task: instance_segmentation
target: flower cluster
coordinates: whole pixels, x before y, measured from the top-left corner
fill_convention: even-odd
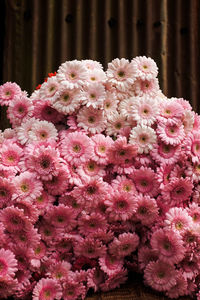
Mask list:
[[[106,291],[116,288],[126,281],[129,270],[143,273],[145,283],[158,291],[164,292],[171,298],[187,295],[200,297],[200,124],[200,117],[192,111],[190,104],[182,98],[166,98],[161,92],[157,78],[158,69],[152,58],[136,57],[130,62],[125,59],[115,59],[109,64],[106,73],[99,62],[89,60],[65,62],[40,85],[30,97],[15,83],[8,82],[0,87],[0,104],[8,106],[7,112],[12,128],[0,133],[0,299],[12,296],[16,299],[24,299],[31,294],[33,300],[58,299],[71,300],[84,299],[89,289]]]

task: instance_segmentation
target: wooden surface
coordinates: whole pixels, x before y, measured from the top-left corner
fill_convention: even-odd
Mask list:
[[[151,288],[145,286],[142,282],[142,276],[137,275],[133,274],[134,275],[131,275],[127,283],[122,286],[118,289],[113,290],[113,291],[101,293],[97,293],[86,297],[86,300],[169,300],[169,298],[164,296],[163,294],[154,292]],[[189,297],[180,297],[177,299],[182,300],[191,300],[191,298]]]

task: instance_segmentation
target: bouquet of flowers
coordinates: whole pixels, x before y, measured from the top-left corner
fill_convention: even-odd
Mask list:
[[[196,296],[200,300],[200,117],[193,111],[188,101],[181,98],[167,98],[161,92],[157,78],[158,70],[156,63],[149,57],[136,57],[130,62],[125,59],[113,59],[105,72],[100,63],[92,60],[68,61],[62,64],[56,73],[52,73],[33,93],[30,97],[15,83],[8,82],[0,86],[0,104],[8,106],[7,112],[12,128],[0,133],[0,298],[4,299],[12,295],[15,299],[51,300],[61,298],[65,300],[84,299],[89,289],[106,291],[116,288],[126,281],[129,270],[143,274],[145,283],[157,291],[161,291],[173,299],[183,295]]]

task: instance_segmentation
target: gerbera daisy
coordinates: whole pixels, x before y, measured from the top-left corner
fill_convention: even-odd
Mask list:
[[[0,157],[1,167],[4,169],[8,170],[12,170],[16,172],[20,170],[19,167],[19,163],[21,158],[23,154],[23,151],[17,144],[10,141],[6,141],[1,147],[0,152]]]
[[[18,282],[17,279],[15,279],[8,277],[0,277],[0,294],[2,299],[7,299],[8,297],[13,295],[16,291],[18,286]]]
[[[10,277],[14,277],[17,270],[17,260],[15,259],[15,255],[10,250],[6,250],[2,248],[1,250],[0,248],[0,278],[6,278],[7,276]]]
[[[43,190],[40,195],[33,200],[33,202],[36,207],[39,211],[42,216],[51,206],[55,200],[55,197],[49,194],[45,191]]]
[[[116,135],[120,134],[121,129],[128,126],[128,124],[126,120],[126,116],[122,115],[121,115],[117,112],[114,113],[109,115],[107,120],[106,133],[106,134],[111,136],[112,135],[116,136]]]
[[[106,229],[107,225],[106,218],[101,215],[101,214],[94,212],[93,212],[90,214],[82,213],[82,215],[79,219],[78,221],[79,229],[80,233],[84,235],[89,235],[87,234],[93,233],[99,229]]]
[[[146,95],[153,98],[158,97],[160,93],[159,83],[157,78],[152,78],[154,79],[147,80],[137,79],[135,80],[133,85],[132,88],[133,91],[135,96],[143,97]]]
[[[56,76],[52,76],[54,77],[48,77],[47,81],[42,84],[39,91],[39,96],[40,94],[41,99],[46,99],[44,100],[51,99],[59,89],[60,87],[60,83],[58,81]]]
[[[50,140],[56,140],[58,135],[57,131],[55,127],[52,123],[45,121],[40,121],[38,120],[32,125],[31,130],[29,133],[29,137],[31,141],[35,141],[42,142]]]
[[[95,292],[100,288],[100,284],[103,282],[104,278],[104,272],[102,271],[98,268],[94,268],[90,270],[87,275],[87,286],[88,288],[92,288]]]
[[[0,221],[1,221],[8,232],[13,232],[21,230],[26,228],[29,223],[28,218],[24,216],[23,210],[17,208],[13,206],[11,206],[2,210],[0,214]]]
[[[159,140],[158,143],[153,145],[154,148],[151,150],[150,154],[155,161],[160,164],[162,163],[167,164],[173,164],[177,162],[179,160],[181,153],[182,150],[180,145],[176,145],[166,144],[166,143]]]
[[[172,207],[174,208],[170,208],[168,212],[167,211],[165,219],[164,221],[166,227],[171,228],[175,231],[182,232],[191,227],[192,225],[192,219],[188,214],[186,210],[180,207]]]
[[[129,63],[129,61],[128,60],[123,58],[121,59],[115,58],[117,59],[112,60],[112,62],[108,63],[108,68],[106,74],[107,74],[108,82],[110,83],[117,88],[122,91],[126,91],[135,80],[136,76],[136,67],[133,63]]]
[[[78,89],[71,89],[69,88],[67,83],[66,82],[61,84],[61,86],[54,96],[52,100],[52,107],[56,109],[59,112],[65,114],[63,115],[71,114],[80,107],[82,99],[86,99],[85,98],[82,92]]]
[[[0,207],[1,209],[5,207],[6,206],[10,205],[12,198],[12,197],[14,190],[14,186],[11,180],[5,178],[1,178],[0,176]]]
[[[158,68],[154,60],[149,57],[143,56],[136,56],[132,61],[134,64],[137,71],[137,78],[140,78],[144,80],[149,80],[153,78],[156,78],[158,74]]]
[[[92,83],[94,84],[90,84],[84,87],[84,91],[83,95],[84,95],[82,102],[82,104],[86,105],[88,107],[90,106],[94,108],[94,109],[103,108],[103,103],[105,99],[106,95],[105,89],[103,85],[99,83]]]
[[[77,243],[74,248],[74,252],[76,256],[84,256],[90,258],[95,258],[100,257],[105,255],[106,251],[106,246],[102,244],[103,243],[98,240],[95,240],[90,237],[86,237]]]
[[[118,104],[118,100],[116,95],[108,91],[107,90],[103,105],[104,113],[105,111],[106,116],[110,116],[109,115],[116,112]]]
[[[156,176],[157,180],[160,184],[160,186],[161,190],[164,186],[164,185],[168,184],[170,180],[170,176],[174,166],[170,164],[161,164],[156,170]]]
[[[72,61],[67,61],[60,66],[57,72],[57,77],[58,81],[63,83],[64,80],[64,82],[70,89],[79,88],[86,82],[88,74],[87,71],[86,67],[80,61],[74,60]]]
[[[48,181],[43,182],[45,187],[50,194],[53,195],[60,195],[67,190],[67,189],[69,185],[69,177],[70,175],[68,166],[66,164],[62,164],[58,170],[58,171],[57,175],[53,175],[51,180],[46,180]]]
[[[176,283],[171,289],[166,292],[166,295],[170,298],[174,299],[178,299],[181,296],[187,295],[188,291],[188,285],[187,280],[184,276],[184,275],[181,271],[177,271],[176,276],[175,274]]]
[[[139,194],[140,195],[135,196],[137,200],[136,205],[137,205],[136,209],[135,216],[142,224],[148,226],[152,225],[154,221],[158,219],[158,207],[155,199],[147,195],[143,195]]]
[[[71,264],[69,262],[65,261],[60,261],[58,262],[57,262],[51,266],[49,272],[48,271],[47,275],[54,279],[58,281],[63,282],[67,279],[69,271],[71,268]]]
[[[35,124],[36,120],[36,119],[32,117],[31,119],[26,120],[21,123],[21,125],[15,128],[17,136],[17,138],[20,144],[24,145],[26,143],[30,140],[30,135],[29,135],[33,125]]]
[[[110,276],[116,273],[122,269],[123,267],[123,260],[122,258],[113,256],[109,254],[107,254],[104,256],[99,258],[99,263],[101,270],[103,270],[106,274]]]
[[[47,300],[61,299],[62,295],[62,289],[59,283],[54,279],[46,278],[42,278],[35,286],[33,290],[33,300]]]
[[[16,207],[23,210],[24,211],[24,215],[28,217],[29,221],[34,224],[38,219],[40,213],[36,206],[34,205],[32,201],[26,199],[26,198],[24,199],[16,199],[14,205],[14,207]]]
[[[113,140],[108,136],[106,137],[102,134],[96,134],[91,138],[94,144],[94,155],[93,159],[99,163],[105,165],[108,161],[108,150],[113,143]]]
[[[137,145],[138,149],[138,153],[142,154],[143,153],[147,153],[154,148],[153,147],[153,146],[156,142],[156,134],[154,130],[150,127],[145,125],[137,125],[136,127],[132,128],[130,135],[130,140],[128,141],[132,144],[133,144]]]
[[[116,288],[119,288],[121,284],[125,283],[127,281],[127,277],[128,273],[127,269],[122,268],[122,269],[107,278],[107,279],[104,283],[100,285],[102,291],[109,291]]]
[[[20,87],[15,83],[10,82],[6,82],[6,83],[0,86],[0,104],[3,105],[8,105],[14,100],[20,96],[22,92]]]
[[[143,270],[144,270],[147,265],[150,261],[157,261],[158,259],[158,253],[154,250],[151,248],[147,246],[140,246],[139,244],[138,251],[138,261],[140,265],[140,269]]]
[[[124,233],[119,235],[118,238],[114,238],[113,242],[109,244],[109,253],[114,256],[119,257],[124,257],[129,255],[136,250],[137,247],[139,243],[139,238],[137,234],[128,232],[129,233]]]
[[[99,165],[93,160],[89,160],[89,161],[79,166],[76,171],[84,181],[90,178],[91,177],[95,177],[97,178],[104,177],[106,173],[103,167]]]
[[[194,123],[194,112],[193,112],[189,110],[185,110],[182,118],[182,122],[184,127],[185,134],[187,134],[192,131]]]
[[[87,78],[87,82],[90,84],[97,83],[105,83],[106,79],[106,75],[104,71],[100,68],[91,68],[93,69],[88,69],[87,75],[88,74]]]
[[[159,260],[155,262],[150,262],[146,267],[144,271],[144,277],[147,284],[153,288],[158,291],[166,291],[171,289],[176,283],[176,276],[175,278],[176,272],[175,267],[171,265],[162,261]]]
[[[151,239],[151,245],[153,249],[154,250],[158,252],[158,256],[162,261],[172,265],[181,262],[184,257],[185,252],[186,250],[183,245],[183,241],[181,237],[178,232],[171,229],[163,229],[161,228],[153,232]]]
[[[85,299],[86,289],[82,282],[76,281],[75,279],[67,277],[69,278],[64,282],[63,289],[63,299],[66,300],[75,300],[81,297],[81,299]]]
[[[177,120],[171,119],[164,119],[164,118],[158,122],[157,130],[156,131],[158,135],[158,136],[163,142],[167,144],[176,145],[180,144],[183,140],[185,136],[184,129],[183,125],[181,121],[176,119]]]
[[[54,123],[55,124],[63,120],[63,114],[58,112],[59,111],[52,107],[51,106],[51,101],[49,100],[42,100],[44,101],[39,100],[34,102],[34,111],[33,113],[34,117],[40,120],[43,120]]]
[[[99,109],[94,109],[94,108],[90,106],[91,107],[82,107],[79,111],[77,115],[78,128],[79,127],[80,127],[89,132],[93,134],[100,133],[103,131],[104,131],[106,124],[106,120],[104,115],[104,111]]]
[[[117,176],[116,179],[113,180],[111,184],[113,188],[113,190],[118,190],[120,192],[125,192],[129,193],[134,194],[136,193],[136,189],[134,184],[133,181],[125,176]]]

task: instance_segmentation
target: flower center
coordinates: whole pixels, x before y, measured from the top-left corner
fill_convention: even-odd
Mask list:
[[[67,102],[69,99],[69,95],[68,94],[64,94],[63,97],[62,97],[64,102]]]
[[[103,146],[101,146],[98,148],[100,152],[104,153],[106,149],[106,147],[102,145]]]
[[[74,79],[76,76],[76,74],[72,72],[70,75],[71,79]]]
[[[177,221],[179,222],[176,222],[175,227],[178,231],[179,230],[183,228],[183,225],[181,221]]]
[[[44,158],[40,164],[42,168],[46,169],[47,168],[50,166],[50,162],[48,158]]]
[[[121,78],[125,76],[125,72],[121,70],[118,72],[118,76],[121,77]]]
[[[40,136],[43,140],[44,139],[47,137],[47,133],[45,131],[41,131],[43,132],[40,132]]]
[[[94,123],[95,121],[95,120],[94,116],[89,116],[88,119],[89,124],[90,123]]]
[[[73,151],[77,153],[81,151],[81,148],[79,144],[75,144],[73,147]]]
[[[139,214],[144,215],[147,213],[147,208],[142,206],[141,207],[140,206],[138,210]]]
[[[146,187],[148,184],[146,180],[144,178],[143,180],[141,180],[140,184],[142,185],[140,186]]]
[[[117,208],[122,209],[126,207],[126,202],[122,200],[121,200],[117,202]]]
[[[7,192],[3,189],[1,189],[0,192],[0,197],[6,197],[7,196]]]
[[[93,195],[91,194],[95,194],[96,190],[96,187],[94,186],[90,186],[88,187],[87,188],[87,193]]]
[[[117,122],[115,125],[116,130],[117,129],[121,129],[122,125],[120,122]]]
[[[22,193],[23,192],[27,192],[29,189],[28,185],[25,183],[24,182],[21,186]]]
[[[96,96],[93,92],[91,95],[90,93],[90,98],[95,99],[96,97]]]

